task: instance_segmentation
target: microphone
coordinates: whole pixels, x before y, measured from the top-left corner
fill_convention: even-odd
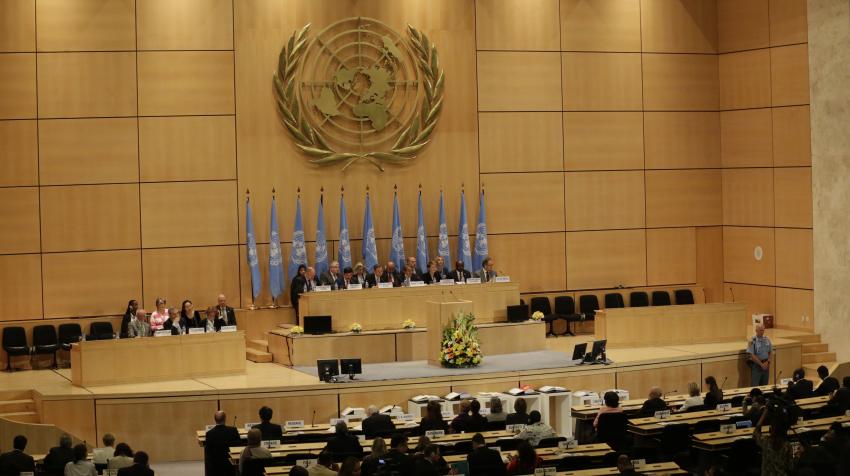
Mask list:
[[[315,418],[316,414],[316,410],[313,410],[311,421],[311,427],[314,426]]]
[[[236,427],[237,417],[237,415],[234,415],[233,422],[233,426]]]
[[[721,384],[720,387],[721,391],[723,388],[723,387],[728,379],[728,376],[726,376]]]

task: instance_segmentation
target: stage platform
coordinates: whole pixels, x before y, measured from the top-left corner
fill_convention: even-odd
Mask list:
[[[598,391],[614,388],[628,389],[635,399],[646,394],[651,386],[659,385],[667,391],[683,392],[689,382],[700,382],[705,375],[728,379],[728,388],[748,384],[749,372],[744,363],[746,341],[736,341],[697,345],[611,349],[607,356],[616,363],[606,366],[574,366],[569,362],[554,368],[490,369],[483,368],[449,374],[326,385],[315,376],[277,364],[247,362],[245,374],[114,385],[79,387],[72,385],[70,369],[27,371],[0,374],[0,388],[8,390],[31,390],[41,422],[53,424],[87,441],[98,441],[104,432],[110,432],[133,447],[149,451],[157,461],[197,460],[203,457],[194,437],[196,430],[212,422],[212,414],[219,409],[226,411],[230,422],[235,419],[238,426],[257,421],[257,410],[264,404],[274,409],[276,421],[301,420],[308,422],[326,422],[346,407],[395,404],[405,407],[408,398],[417,394],[443,395],[451,391],[471,392],[500,391],[526,384],[534,386],[557,385],[574,390],[586,389]],[[788,376],[801,363],[801,343],[789,338],[800,332],[770,330],[770,334],[777,349],[774,369]],[[592,341],[592,336],[545,339],[546,350],[571,355],[574,344]]]

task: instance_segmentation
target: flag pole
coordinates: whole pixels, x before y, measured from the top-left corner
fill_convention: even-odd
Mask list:
[[[251,285],[251,290],[250,294],[251,298],[251,303],[249,307],[249,310],[256,310],[255,305],[253,293],[253,281]],[[246,189],[246,213],[247,211],[247,206],[250,206],[250,189]],[[249,275],[250,273],[250,268],[249,270]],[[249,260],[249,264],[250,266],[250,262]]]
[[[275,309],[279,306],[277,306],[276,298],[272,295],[272,302],[270,306],[271,309]],[[273,187],[272,192],[272,196],[273,204],[276,198],[276,190],[274,186]],[[270,242],[270,246],[271,248],[271,244]]]

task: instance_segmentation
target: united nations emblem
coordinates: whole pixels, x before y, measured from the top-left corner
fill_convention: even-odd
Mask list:
[[[355,17],[333,23],[309,40],[309,24],[293,34],[279,54],[278,67],[273,79],[277,106],[283,123],[299,149],[310,157],[309,162],[319,165],[344,163],[343,170],[359,160],[367,160],[382,171],[384,163],[405,163],[415,158],[429,142],[442,110],[445,77],[440,65],[436,48],[424,33],[408,25],[406,39],[384,24],[371,18]]]

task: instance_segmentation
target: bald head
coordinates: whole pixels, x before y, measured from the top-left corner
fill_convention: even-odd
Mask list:
[[[146,311],[143,309],[138,309],[135,314],[136,319],[144,320],[146,317]]]
[[[219,307],[225,307],[227,303],[227,300],[225,295],[223,294],[219,294],[217,298],[217,300]]]
[[[661,388],[657,386],[653,387],[652,387],[649,393],[649,398],[658,398],[662,397],[663,393]]]
[[[226,413],[223,411],[216,411],[214,415],[214,420],[216,424],[225,424],[226,420]]]

